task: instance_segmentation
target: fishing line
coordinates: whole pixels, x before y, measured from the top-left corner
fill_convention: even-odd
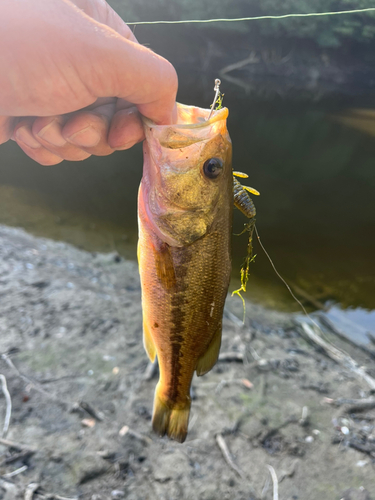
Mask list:
[[[279,278],[283,283],[289,292],[292,297],[299,305],[306,316],[319,330],[322,334],[324,337],[324,334],[321,328],[309,314],[299,299],[296,297],[291,288],[286,281],[280,274],[276,268],[270,256],[264,246],[260,238],[256,225],[254,225],[254,229],[257,237],[257,239],[263,251],[267,257],[274,271]]]
[[[187,20],[165,21],[167,20],[151,21],[127,22],[128,25],[146,25],[169,24],[209,23],[226,22],[239,22],[248,21],[280,19],[295,18],[318,17],[350,14],[371,12],[375,11],[375,7],[370,7],[368,8],[338,11],[308,13],[295,13],[280,15],[267,15],[251,17],[233,18],[218,18],[201,20],[197,19],[193,20]]]

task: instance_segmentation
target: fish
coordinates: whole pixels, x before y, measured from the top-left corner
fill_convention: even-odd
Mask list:
[[[191,405],[190,388],[194,373],[201,376],[210,371],[217,361],[221,343],[223,311],[231,274],[231,244],[233,197],[232,146],[226,124],[229,109],[225,108],[216,111],[178,104],[176,125],[158,125],[143,117],[145,136],[143,149],[144,157],[143,175],[138,194],[138,219],[139,225],[138,258],[142,292],[143,328],[143,344],[150,360],[157,358],[159,365],[159,380],[155,391],[152,422],[153,429],[160,437],[165,435],[181,443],[186,440]]]

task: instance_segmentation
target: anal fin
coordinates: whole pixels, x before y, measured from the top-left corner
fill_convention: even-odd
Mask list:
[[[217,361],[221,344],[222,328],[221,322],[215,333],[206,351],[198,360],[196,367],[196,372],[198,376],[202,376],[213,368]]]
[[[156,354],[156,350],[152,339],[149,331],[144,321],[143,324],[143,344],[147,354],[151,362],[154,362]]]

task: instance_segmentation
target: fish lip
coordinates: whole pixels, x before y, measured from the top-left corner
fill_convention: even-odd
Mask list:
[[[142,120],[145,125],[152,128],[157,127],[171,127],[181,129],[197,129],[206,127],[211,125],[216,122],[221,120],[226,119],[229,113],[228,108],[224,107],[219,110],[215,110],[212,114],[211,118],[200,122],[195,123],[191,123],[160,125],[156,124],[155,122],[144,116],[142,116]],[[197,108],[196,106],[189,106],[178,103],[176,103],[178,108],[190,109]],[[198,108],[207,114],[207,119],[211,111],[210,109]]]

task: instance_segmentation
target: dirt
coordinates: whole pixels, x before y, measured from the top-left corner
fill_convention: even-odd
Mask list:
[[[0,499],[78,498],[95,500],[119,498],[137,499],[232,499],[273,499],[272,484],[267,464],[273,467],[278,477],[279,498],[283,500],[375,499],[375,408],[350,413],[348,407],[329,404],[325,398],[362,398],[371,396],[368,387],[351,372],[332,361],[302,338],[297,316],[268,310],[247,303],[245,325],[241,325],[241,300],[228,297],[224,319],[222,352],[224,357],[209,374],[193,381],[193,401],[188,438],[183,445],[153,435],[150,423],[156,378],[145,379],[148,362],[142,346],[141,298],[137,265],[114,254],[95,254],[79,250],[67,244],[34,237],[21,230],[0,226],[0,371],[6,378],[12,402],[12,416],[7,438],[16,444],[0,445]],[[334,338],[336,345],[343,347],[360,363],[373,369],[373,362],[365,353]],[[218,432],[228,447],[232,466],[228,464],[218,444]],[[3,427],[6,405],[4,396],[0,391],[0,432]]]

